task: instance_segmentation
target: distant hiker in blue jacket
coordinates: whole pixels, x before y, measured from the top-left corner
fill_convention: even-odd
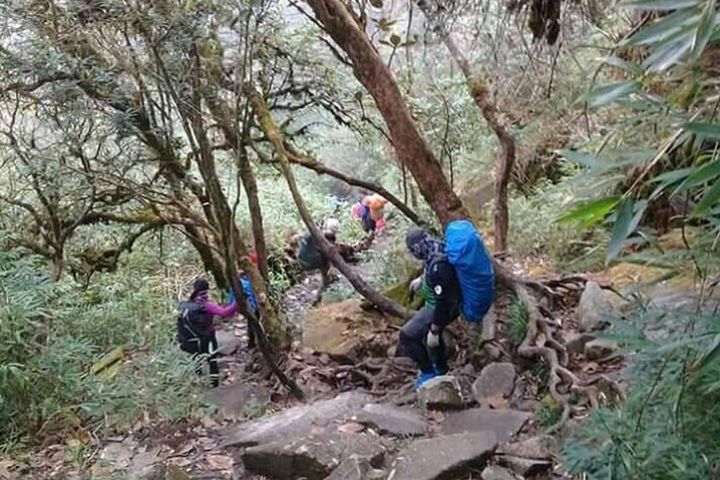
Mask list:
[[[251,311],[259,318],[259,313],[256,296],[250,279],[246,272],[240,271],[237,278],[241,285],[245,296],[246,297]],[[254,348],[256,345],[256,336],[250,320],[248,318],[247,322],[248,344],[248,348]],[[235,297],[231,287],[228,290],[228,303],[232,303],[235,301]],[[257,265],[257,254],[254,252],[250,254],[250,260]]]
[[[478,265],[471,265],[472,274],[468,275],[464,270],[465,282],[471,282],[468,288],[473,290],[471,299],[464,303],[461,284],[456,267],[448,256],[444,243],[420,228],[411,228],[406,237],[406,245],[413,256],[424,262],[423,276],[411,282],[411,289],[415,291],[420,290],[424,299],[424,306],[402,328],[399,336],[400,346],[399,353],[415,360],[421,372],[415,383],[417,388],[437,375],[444,375],[448,369],[442,333],[445,328],[458,317],[461,311],[465,314],[473,312],[471,321],[475,323],[480,321],[491,305],[494,293],[494,281],[490,259],[479,236],[475,234],[470,240],[460,239],[466,246],[470,246],[464,260],[471,257]],[[479,241],[482,248],[476,248]],[[470,232],[474,232],[474,227],[470,227]]]

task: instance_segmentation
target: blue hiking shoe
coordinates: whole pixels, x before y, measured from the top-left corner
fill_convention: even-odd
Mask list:
[[[437,375],[434,371],[432,372],[421,372],[419,376],[415,381],[414,384],[415,388],[419,388],[424,384],[433,378],[435,378]]]

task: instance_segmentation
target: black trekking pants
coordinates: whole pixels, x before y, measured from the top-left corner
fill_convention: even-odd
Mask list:
[[[219,373],[219,368],[217,360],[218,352],[218,343],[216,337],[214,330],[210,335],[200,335],[194,339],[190,339],[180,344],[180,349],[196,357],[202,355],[206,357],[209,367],[209,372],[213,387],[218,387],[220,378]],[[202,371],[201,365],[197,367],[196,372],[201,375]]]
[[[438,348],[429,349],[426,344],[426,338],[433,320],[434,308],[423,307],[404,325],[400,331],[399,337],[400,347],[397,352],[398,356],[406,356],[412,359],[417,363],[420,370],[425,373],[429,373],[433,372],[444,373],[447,371],[447,362],[445,352],[445,346],[442,337],[442,332],[440,332],[440,344]]]
[[[247,320],[247,326],[248,344],[248,348],[254,348],[256,345],[256,338],[255,331],[253,327],[249,318]],[[260,318],[258,314],[257,318]]]

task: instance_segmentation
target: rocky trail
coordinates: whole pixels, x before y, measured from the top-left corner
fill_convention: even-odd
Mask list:
[[[452,357],[450,374],[434,379],[416,391],[410,387],[416,372],[411,362],[394,356],[398,326],[356,299],[310,307],[320,283],[315,274],[294,287],[286,296],[283,306],[302,322],[302,336],[295,342],[284,366],[309,396],[303,404],[290,398],[256,352],[248,350],[245,322],[228,323],[218,332],[221,354],[222,385],[205,394],[215,410],[192,422],[158,425],[140,422],[126,434],[94,446],[94,453],[80,465],[68,458],[69,444],[49,446],[26,462],[0,462],[0,478],[41,478],[60,479],[197,480],[279,479],[375,479],[400,480],[471,479],[493,480],[566,478],[558,459],[558,438],[545,432],[556,423],[562,410],[548,390],[550,372],[544,363],[517,357],[513,332],[518,321],[511,298],[501,295],[480,328],[456,321],[451,330]],[[573,405],[571,423],[599,403],[613,402],[626,386],[622,373],[625,362],[617,342],[599,335],[609,314],[621,314],[624,307],[618,296],[599,286],[607,279],[598,278],[599,283],[584,281],[566,307],[556,308],[556,332],[567,349],[566,368],[590,386],[599,378],[613,383],[620,390],[598,388],[590,401]],[[655,301],[680,308],[689,297],[668,284],[655,289]]]

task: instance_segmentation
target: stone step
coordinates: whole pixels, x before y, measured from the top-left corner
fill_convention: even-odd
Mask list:
[[[477,432],[442,436],[434,438],[416,440],[398,454],[394,461],[388,478],[395,480],[435,480],[459,478],[475,469],[482,469],[497,447],[497,443],[493,432]]]

